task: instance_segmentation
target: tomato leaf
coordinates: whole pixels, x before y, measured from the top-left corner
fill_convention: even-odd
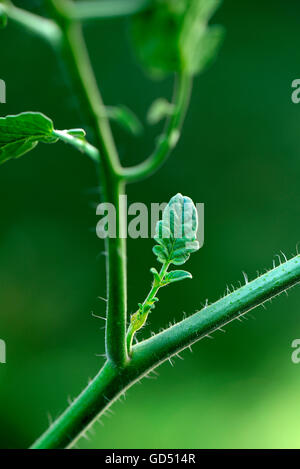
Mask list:
[[[157,223],[156,228],[156,233],[154,238],[157,244],[153,249],[154,254],[157,256],[157,260],[162,263],[171,263],[175,265],[182,265],[188,260],[191,254],[199,249],[199,244],[196,238],[198,226],[198,216],[196,208],[192,200],[188,197],[177,194],[170,201],[163,212],[162,220]]]
[[[168,284],[186,279],[192,279],[192,277],[191,273],[188,272],[183,270],[175,270],[166,274],[163,281],[163,285],[167,285]]]
[[[99,153],[97,149],[88,143],[85,139],[86,132],[82,129],[73,129],[62,131],[55,130],[52,120],[40,113],[34,112],[27,112],[17,115],[11,115],[0,118],[0,164],[14,158],[18,158],[35,148],[39,142],[46,143],[54,143],[60,140],[72,145],[79,150],[84,152],[98,162],[99,157]]]
[[[53,136],[53,125],[52,121],[41,113],[28,112],[13,116],[11,115],[0,118],[0,165],[11,158],[18,158],[31,150],[40,142],[49,143],[53,143],[57,141],[57,137]]]
[[[132,39],[138,58],[149,73],[154,77],[162,77],[172,72],[182,72],[192,75],[202,72],[216,56],[223,37],[223,28],[217,27],[212,28],[207,24],[220,4],[220,0],[154,0],[152,7],[136,16],[132,20]]]

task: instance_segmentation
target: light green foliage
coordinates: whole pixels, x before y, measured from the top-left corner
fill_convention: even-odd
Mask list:
[[[179,265],[184,264],[189,258],[191,253],[199,250],[199,244],[196,237],[198,226],[198,218],[196,208],[192,200],[188,197],[176,194],[169,202],[163,212],[162,220],[157,223],[155,239],[158,244],[152,249],[157,258],[163,265],[159,273],[155,268],[149,269],[153,275],[153,282],[152,287],[148,295],[143,304],[139,303],[139,308],[131,317],[130,325],[128,331],[128,352],[131,353],[132,342],[134,335],[146,322],[149,312],[155,307],[155,303],[159,300],[156,296],[159,289],[171,283],[177,282],[186,279],[191,279],[192,275],[188,272],[183,270],[167,271],[170,264]]]
[[[89,153],[95,149],[85,141],[85,131],[82,129],[73,129],[62,131],[55,131],[52,120],[40,113],[32,112],[26,112],[18,115],[10,115],[0,119],[0,164],[14,158],[18,158],[35,148],[38,143],[56,143],[59,139],[71,144],[81,150]]]
[[[137,54],[143,65],[154,77],[161,77],[172,72],[185,73],[193,76],[203,71],[215,57],[223,37],[223,28],[217,26],[209,27],[208,22],[220,4],[220,0],[155,0],[152,8],[135,17],[132,21],[132,35]]]
[[[174,105],[163,98],[159,98],[153,102],[148,112],[147,119],[149,123],[149,124],[153,125],[158,123],[159,122],[164,118],[172,116],[175,110],[175,106]]]
[[[199,249],[199,244],[196,237],[198,226],[198,220],[197,211],[192,200],[188,197],[177,194],[170,201],[164,210],[162,220],[157,223],[155,241],[159,244],[152,249],[157,258],[160,263],[171,263],[175,265],[182,265],[188,260],[191,254]]]
[[[17,158],[31,150],[40,142],[47,143],[53,143],[57,141],[57,138],[53,136],[53,125],[52,121],[42,114],[29,112],[30,113],[24,113],[14,116],[8,116],[0,119],[0,164],[12,158]]]
[[[164,285],[168,285],[168,284],[180,281],[186,279],[192,279],[192,275],[188,272],[183,270],[177,270],[169,272],[165,276],[163,282]]]
[[[92,147],[85,139],[85,132],[81,129],[55,130],[51,120],[39,113],[27,113],[0,119],[0,163],[20,156],[35,147],[38,142],[53,143],[59,139],[85,153],[99,164],[101,155],[101,183],[104,200],[113,204],[125,191],[126,183],[140,180],[154,173],[166,159],[178,140],[189,101],[193,76],[203,71],[215,57],[223,35],[222,28],[207,26],[219,4],[219,0],[115,0],[95,1],[47,0],[47,18],[15,6],[11,0],[0,0],[0,27],[6,25],[6,12],[9,20],[47,40],[53,46],[68,70],[73,89],[77,89],[82,111],[90,124],[99,148]],[[300,279],[300,259],[299,255],[175,325],[132,348],[133,335],[145,324],[149,313],[158,301],[157,293],[160,288],[191,277],[191,273],[181,270],[168,271],[169,265],[183,265],[199,247],[196,236],[198,222],[196,209],[191,199],[178,194],[170,200],[157,227],[155,240],[157,244],[153,250],[162,266],[160,272],[152,268],[153,281],[151,289],[145,301],[138,304],[138,310],[132,316],[126,337],[126,250],[125,239],[107,238],[107,259],[108,285],[105,338],[107,361],[96,377],[32,447],[38,449],[55,449],[68,447],[76,442],[81,433],[125,391],[147,373],[178,352],[223,325],[299,283]],[[139,165],[125,168],[121,163],[107,118],[115,119],[133,133],[140,131],[140,125],[131,112],[124,108],[106,108],[98,89],[79,22],[103,17],[122,16],[137,14],[132,21],[132,35],[138,57],[150,74],[160,77],[174,72],[178,74],[172,105],[159,99],[150,110],[150,122],[155,123],[165,117],[169,117],[165,132],[159,139],[155,151]],[[122,210],[117,206],[117,217],[124,215]]]

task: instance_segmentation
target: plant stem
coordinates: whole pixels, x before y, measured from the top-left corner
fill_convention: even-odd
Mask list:
[[[101,162],[100,161],[100,154],[98,150],[93,146],[83,139],[77,138],[71,135],[66,131],[54,130],[52,134],[58,137],[58,138],[66,143],[70,144],[78,150],[86,154],[97,163]]]
[[[126,239],[119,236],[115,238],[106,238],[106,242],[107,262],[106,266],[107,278],[107,298],[106,333],[105,342],[106,340],[106,355],[114,364],[121,367],[125,365],[128,359],[126,341],[127,307],[127,278],[126,255]],[[125,224],[125,217],[123,208],[120,203],[120,196],[125,194],[125,185],[122,181],[118,181],[114,188],[114,198],[110,199],[116,210],[116,219],[119,220],[119,226],[122,232],[128,227]]]
[[[120,17],[132,15],[136,14],[148,8],[151,4],[153,0],[104,0],[100,1],[80,1],[75,4],[73,14],[75,19],[85,22],[86,21],[92,21],[100,19],[116,17]]]
[[[80,100],[82,109],[90,126],[94,131],[96,144],[101,156],[101,163],[100,167],[101,179],[102,200],[113,204],[116,210],[116,216],[122,226],[124,222],[124,214],[120,205],[120,197],[125,191],[125,183],[119,179],[121,170],[117,152],[105,112],[105,108],[96,82],[84,41],[80,24],[69,19],[64,13],[64,3],[53,0],[49,0],[52,14],[62,29],[62,42],[59,51],[64,63],[67,67],[72,83]],[[126,335],[126,306],[127,302],[126,287],[126,240],[119,237],[106,239],[107,267],[107,297],[106,350],[108,358],[117,366],[123,365],[127,360]]]
[[[165,361],[192,344],[254,308],[300,282],[300,259],[299,255],[256,279],[211,305],[159,334],[134,346],[129,361],[126,344],[126,248],[125,239],[120,236],[116,238],[107,238],[107,292],[108,298],[106,340],[107,362],[94,379],[80,395],[37,441],[31,448],[48,449],[70,447],[95,420],[123,393],[138,380]],[[175,94],[175,111],[169,119],[164,133],[154,153],[143,163],[132,168],[121,167],[100,93],[97,86],[83,38],[80,25],[71,15],[74,5],[66,0],[48,0],[49,7],[57,24],[13,7],[9,2],[5,3],[9,17],[26,28],[40,34],[49,40],[59,52],[68,69],[73,84],[77,91],[89,124],[93,129],[97,147],[101,156],[101,180],[104,201],[112,203],[115,207],[120,226],[124,228],[124,212],[120,202],[120,195],[124,194],[126,181],[133,182],[145,177],[154,172],[166,159],[170,151],[177,143],[189,100],[191,89],[191,77],[181,75]],[[159,286],[152,287],[146,301],[152,303]],[[166,272],[165,265],[160,274],[163,278]]]
[[[206,307],[188,318],[183,320],[170,328],[134,346],[131,361],[121,370],[117,370],[111,363],[107,362],[95,378],[80,395],[69,407],[34,444],[31,448],[38,449],[45,449],[71,447],[83,433],[104,413],[107,408],[136,382],[162,363],[177,353],[199,340],[207,336],[230,322],[299,283],[300,279],[300,257],[299,255],[261,276],[211,305]]]
[[[16,7],[9,1],[7,0],[0,5],[4,10],[11,21],[31,32],[38,35],[47,40],[51,44],[55,47],[57,46],[61,39],[61,31],[57,24],[53,21],[32,13]]]
[[[129,168],[123,168],[122,173],[122,177],[128,182],[133,182],[138,181],[153,174],[167,159],[171,151],[176,145],[180,137],[182,127],[189,103],[192,89],[192,77],[184,74],[176,77],[174,95],[173,99],[174,111],[167,121],[166,127],[164,132],[158,140],[158,144],[153,153],[150,157],[140,164]]]
[[[169,266],[170,262],[165,262],[162,267],[158,275],[159,279],[155,276],[153,282],[152,287],[144,302],[136,313],[131,316],[131,321],[127,333],[127,350],[128,356],[131,356],[132,346],[133,339],[136,332],[143,327],[147,320],[148,315],[151,310],[154,306],[156,299],[156,295],[158,291],[162,286],[162,282]]]

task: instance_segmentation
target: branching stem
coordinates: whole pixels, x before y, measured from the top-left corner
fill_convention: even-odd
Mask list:
[[[171,152],[177,144],[180,137],[182,127],[190,99],[192,88],[192,78],[188,75],[183,74],[176,77],[173,101],[174,112],[171,115],[167,121],[165,129],[163,133],[159,138],[155,149],[153,153],[150,157],[140,164],[130,168],[124,168],[122,172],[122,177],[128,182],[135,182],[145,178],[154,173],[166,160]]]
[[[93,130],[97,147],[101,156],[100,172],[102,195],[103,201],[112,203],[116,210],[116,216],[122,226],[124,220],[124,214],[120,205],[120,197],[125,191],[125,183],[120,180],[121,169],[119,159],[106,114],[104,105],[93,72],[83,37],[80,24],[71,20],[67,17],[68,9],[63,10],[63,3],[55,0],[49,0],[49,5],[53,16],[62,29],[62,40],[59,52],[68,71],[74,88],[79,99],[87,122]],[[127,302],[126,287],[126,240],[119,237],[106,239],[107,285],[107,295],[106,350],[108,358],[117,366],[123,366],[127,360],[126,335],[126,306]]]
[[[131,347],[132,338],[135,331],[128,331],[129,358],[127,351],[126,334],[126,248],[125,239],[120,236],[116,238],[107,238],[106,244],[107,264],[107,308],[106,347],[107,361],[96,377],[80,395],[37,441],[32,447],[45,449],[71,447],[83,433],[122,394],[138,380],[178,352],[261,304],[300,282],[300,255],[295,257],[195,314],[151,338]],[[91,2],[79,2],[77,12],[74,16],[75,4],[67,0],[46,0],[52,20],[44,19],[13,6],[10,1],[6,0],[1,3],[11,20],[45,38],[55,47],[67,69],[88,125],[93,129],[96,148],[85,144],[84,150],[94,159],[100,158],[101,187],[104,201],[112,203],[116,209],[116,215],[122,229],[124,225],[124,211],[120,203],[120,195],[125,194],[125,183],[137,181],[153,173],[165,160],[178,141],[189,101],[192,87],[192,78],[183,74],[177,78],[174,100],[174,111],[170,117],[154,152],[146,161],[132,168],[122,168],[120,162],[100,93],[94,76],[78,19],[89,19],[92,13],[83,13],[83,6],[92,8]],[[147,7],[147,2],[142,0],[120,1],[114,0],[114,6],[123,7],[122,14],[132,14],[142,8]],[[142,306],[142,320],[148,313],[147,306],[152,306],[158,289],[161,285],[154,282],[151,290]],[[113,1],[103,2],[102,6],[111,7],[109,15],[113,16]],[[167,263],[159,275],[162,281],[167,270]],[[62,135],[68,140],[73,137]],[[133,4],[131,12],[127,9]]]
[[[58,420],[54,422],[44,435],[34,444],[33,448],[44,449],[69,447],[75,443],[78,439],[105,411],[109,407],[136,382],[162,363],[199,340],[207,336],[237,318],[299,283],[300,279],[300,257],[299,255],[256,279],[216,302],[160,333],[134,346],[130,362],[121,370],[117,370],[107,361],[101,371]]]
[[[144,302],[139,305],[138,311],[131,316],[131,321],[127,333],[127,352],[129,356],[131,356],[132,348],[132,343],[135,333],[144,326],[147,320],[148,315],[154,307],[156,301],[158,300],[156,296],[159,290],[163,285],[163,281],[166,274],[169,266],[169,262],[163,263],[163,265],[159,273],[155,275],[151,289]]]

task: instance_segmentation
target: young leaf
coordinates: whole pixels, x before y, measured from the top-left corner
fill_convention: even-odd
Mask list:
[[[108,118],[114,120],[120,124],[123,128],[133,134],[138,136],[142,133],[143,129],[142,125],[139,120],[136,116],[130,109],[125,106],[120,106],[116,107],[106,107],[106,114]]]
[[[167,284],[179,281],[186,279],[192,279],[192,275],[188,272],[183,270],[175,270],[166,274],[163,281],[163,285],[167,285]]]
[[[157,286],[159,286],[161,282],[161,280],[160,276],[158,272],[155,268],[151,268],[150,271],[153,274],[154,278],[154,284]]]
[[[182,265],[188,260],[191,254],[199,249],[199,244],[196,238],[198,226],[198,216],[196,208],[192,200],[188,197],[178,194],[170,200],[163,213],[162,220],[157,223],[156,229],[156,233],[154,238],[157,244],[153,249],[154,254],[156,255],[159,262],[164,263],[171,263],[175,265]]]
[[[147,11],[135,16],[131,22],[131,34],[134,47],[138,58],[149,73],[155,78],[160,78],[167,74],[180,68],[178,49],[178,30],[180,27],[180,18],[184,10],[179,8],[177,12],[171,6],[176,3],[170,0],[164,1],[155,0],[152,7]],[[184,7],[184,2],[179,0],[179,3]]]
[[[164,98],[160,98],[155,101],[152,104],[148,112],[147,119],[149,123],[149,124],[153,125],[158,123],[159,122],[163,119],[170,116],[174,113],[174,105],[169,102],[165,99]]]
[[[216,26],[199,28],[198,25],[206,21],[207,14],[211,15],[214,11],[216,7],[216,0],[206,0],[207,3],[211,3],[211,9],[204,12],[201,8],[201,1],[199,3],[194,3],[194,8],[191,7],[186,19],[182,32],[179,45],[182,59],[183,67],[188,74],[194,75],[203,71],[216,57],[224,37],[224,28],[220,26]]]
[[[154,0],[151,8],[133,18],[132,23],[132,36],[137,55],[147,70],[155,77],[161,77],[172,72],[183,72],[193,75],[201,72],[215,56],[223,36],[219,28],[213,31],[206,25],[220,4],[220,0]]]
[[[17,158],[31,150],[36,146],[38,142],[53,143],[57,141],[57,137],[53,136],[53,125],[52,121],[42,114],[29,112],[13,116],[9,116],[0,118],[0,164],[12,158]]]
[[[129,327],[127,333],[127,344],[129,356],[131,354],[132,342],[135,333],[146,323],[148,315],[153,308],[158,300],[156,295],[160,288],[172,283],[193,277],[189,272],[182,270],[168,271],[169,264],[181,265],[187,261],[191,253],[199,250],[199,244],[196,238],[198,222],[197,210],[192,200],[177,193],[169,202],[163,212],[162,220],[157,223],[155,239],[158,244],[152,249],[158,259],[163,265],[159,273],[155,268],[151,268],[150,270],[154,277],[151,289],[144,303],[138,303],[139,309],[135,314],[131,315]]]

